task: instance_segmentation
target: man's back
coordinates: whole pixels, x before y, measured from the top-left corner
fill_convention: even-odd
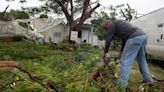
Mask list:
[[[132,38],[136,36],[145,34],[141,29],[133,25],[127,21],[123,20],[116,20],[112,22],[115,26],[115,32],[116,30],[115,34],[116,36],[121,38],[121,39],[125,41],[130,38]]]
[[[105,52],[108,52],[109,47],[111,42],[114,37],[117,37],[121,39],[122,41],[121,51],[122,50],[123,50],[125,44],[128,39],[141,35],[142,35],[146,34],[139,28],[131,24],[125,20],[116,20],[112,22],[111,23],[108,28],[107,31],[108,32],[107,35],[106,39]]]

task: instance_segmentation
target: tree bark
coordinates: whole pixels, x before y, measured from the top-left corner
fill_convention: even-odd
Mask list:
[[[88,11],[83,12],[83,13],[78,24],[75,25],[74,30],[79,31],[80,31],[83,24],[86,20],[87,18],[91,17],[91,15],[100,5],[101,4],[97,4],[97,5]]]
[[[67,20],[68,20],[69,23],[72,23],[73,22],[73,18],[71,16],[68,12],[66,8],[62,2],[61,1],[57,1],[57,2],[59,5],[60,7],[61,5],[62,11],[63,11],[65,15]]]

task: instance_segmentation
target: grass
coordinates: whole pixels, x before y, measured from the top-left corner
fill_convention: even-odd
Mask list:
[[[141,82],[143,79],[143,78],[140,72],[139,71],[138,64],[135,62],[134,66],[133,66],[129,80],[129,86],[132,90],[136,90],[137,88],[138,87],[139,87]],[[156,78],[162,80],[164,80],[164,69],[158,66],[154,65],[150,63],[148,63],[148,66],[151,74]],[[163,87],[164,85],[164,83],[154,83],[155,86],[158,86]]]
[[[0,42],[0,61],[13,60],[19,62],[22,66],[24,68],[30,72],[48,80],[53,79],[64,83],[66,80],[71,82],[73,80],[69,80],[75,78],[79,79],[80,78],[78,74],[82,73],[81,74],[82,78],[85,77],[86,71],[92,72],[92,69],[87,71],[89,62],[87,62],[91,60],[95,61],[95,58],[100,57],[101,57],[102,51],[99,53],[92,48],[91,48],[87,46],[83,49],[75,51],[68,51],[68,49],[69,45],[63,45],[57,46],[50,44],[37,45],[34,43],[29,43],[21,41],[17,42],[11,42],[7,43],[3,42]],[[141,80],[143,80],[142,76],[139,71],[137,63],[135,62],[132,69],[131,74],[129,78],[129,87],[136,92],[138,90],[140,83]],[[151,74],[153,75],[158,79],[164,80],[164,69],[150,63],[148,64]],[[6,81],[6,80],[10,81],[14,77],[18,75],[22,78],[27,78],[25,77],[21,77],[20,74],[15,74],[19,72],[16,71],[16,73],[8,77],[5,77],[11,74],[9,73],[11,72],[5,72],[5,75],[1,70],[0,72],[1,76],[0,77],[0,84]],[[154,91],[155,92],[160,92],[160,91],[164,85],[164,84],[159,83],[155,83],[155,87],[159,89],[158,91]],[[87,84],[79,86],[79,89],[81,89],[87,85],[90,86]],[[98,54],[96,56],[92,58],[90,53]],[[67,86],[68,88],[72,86],[74,85],[70,83],[69,82]],[[30,81],[25,81],[27,82],[20,85],[26,85],[28,82],[30,85]],[[97,90],[96,88],[92,88],[92,90]],[[116,54],[116,52],[112,52],[112,54]],[[33,86],[37,87],[39,86],[35,85]],[[64,85],[58,85],[61,87]],[[79,69],[81,70],[79,72],[78,68]],[[152,92],[154,92],[153,91],[149,91]],[[81,66],[83,65],[84,67]],[[68,75],[71,74],[73,75]],[[102,84],[97,84],[100,85]],[[72,90],[74,89],[69,89]],[[92,92],[94,91],[89,91]]]

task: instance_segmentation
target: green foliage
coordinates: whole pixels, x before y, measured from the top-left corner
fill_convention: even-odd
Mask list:
[[[0,12],[0,20],[3,21],[10,21],[11,19],[11,17],[9,13],[4,13]]]
[[[23,37],[24,38],[26,37],[19,35],[18,35],[14,37],[13,36],[13,41],[21,41]]]
[[[19,22],[19,25],[25,28],[29,27],[28,26],[26,22]]]
[[[55,50],[51,52],[51,50],[48,54],[47,52],[48,56],[41,55],[45,53],[38,53],[40,57],[45,57],[41,59],[39,59],[37,58],[37,54],[34,55],[33,53],[37,53],[37,51],[42,52],[42,48],[47,49],[50,47],[47,48],[44,46],[39,47],[39,46],[32,44],[28,44],[20,42],[21,43],[18,42],[12,45],[13,49],[12,47],[6,45],[11,45],[11,43],[4,44],[5,46],[5,48],[3,47],[2,46],[0,47],[4,49],[3,50],[6,48],[6,51],[4,52],[10,52],[8,53],[7,53],[11,58],[7,58],[4,60],[13,60],[12,58],[17,58],[16,57],[15,54],[18,55],[18,54],[21,56],[17,56],[21,59],[19,59],[21,67],[31,73],[32,75],[37,76],[39,77],[41,82],[45,84],[49,81],[54,81],[62,92],[67,90],[67,92],[78,91],[89,90],[94,91],[99,90],[101,89],[95,88],[93,84],[90,84],[90,82],[84,81],[82,80],[88,76],[88,73],[91,72],[89,65],[93,60],[97,59],[97,54],[95,59],[95,51],[91,52],[90,50],[88,57],[86,57],[83,63],[78,62],[74,61],[75,56],[74,52],[63,53],[62,51]],[[16,69],[13,70],[13,71],[8,74],[4,74],[1,78],[5,78],[5,76],[13,76],[10,78],[12,79],[7,78],[6,80],[12,81],[13,80],[12,78],[14,78],[18,77],[19,79],[23,79],[23,81],[16,83],[16,87],[15,85],[13,89],[6,87],[8,88],[2,89],[6,92],[10,92],[10,91],[14,92],[19,91],[37,91],[42,90],[42,92],[45,92],[45,90],[42,86],[37,83],[31,81],[27,75],[21,72]],[[86,45],[88,46],[83,46],[76,51],[75,53],[78,53],[79,50],[83,50],[87,48],[91,48],[91,46]],[[30,51],[29,52],[35,49],[35,51],[28,53],[27,51],[21,50],[19,49],[23,47],[23,49],[27,49]],[[16,53],[8,54],[14,50],[11,49],[17,50],[15,51],[21,53]],[[23,51],[26,56],[27,57],[22,57]],[[34,56],[36,58],[29,58],[30,56]],[[3,55],[7,55],[3,53],[2,53],[0,54]],[[76,79],[76,78],[80,81],[75,81]],[[50,56],[48,55],[52,53],[52,55]],[[6,83],[6,81],[1,82],[4,83]],[[19,89],[22,87],[24,89]],[[81,71],[80,75],[79,72],[79,71]]]
[[[7,12],[3,13],[5,12],[0,12],[0,20],[5,21],[10,21],[14,19],[14,20],[17,19],[29,19],[29,15],[24,11],[14,10],[10,10],[10,12]]]
[[[3,45],[0,45],[0,60],[15,60],[30,59],[38,59],[42,56],[40,56],[40,51],[43,51],[48,52],[46,51],[47,47],[43,46],[38,46],[34,43],[32,44],[28,44],[24,42],[12,42],[10,43],[3,43]],[[39,49],[41,48],[46,48],[44,49]],[[34,50],[38,50],[39,51],[34,51]],[[42,54],[44,54],[43,52]]]
[[[123,4],[115,6],[111,5],[108,10],[109,12],[110,13],[105,12],[105,8],[103,12],[102,10],[99,15],[98,14],[97,18],[92,20],[91,22],[96,31],[96,33],[98,36],[100,40],[105,39],[106,35],[106,33],[102,30],[104,30],[102,26],[101,27],[102,22],[104,19],[108,19],[112,21],[118,18],[122,18],[129,21],[137,17],[137,15],[135,9],[133,9],[128,5],[130,4],[126,4],[126,6]]]
[[[104,17],[100,17],[96,19],[93,19],[91,22],[93,26],[95,29],[95,31],[100,41],[101,40],[102,40],[106,38],[106,33],[101,25],[102,25],[102,21],[105,20],[103,19],[107,17],[105,15]]]
[[[40,18],[48,18],[48,16],[44,14],[40,15]]]
[[[66,39],[61,42],[57,44],[52,43],[50,39],[50,41],[49,48],[55,50],[63,50],[68,51],[70,47],[75,49],[79,46],[76,44],[70,44],[70,41],[67,39]]]
[[[41,83],[45,85],[52,84],[52,86],[56,87],[60,92],[115,92],[115,82],[117,78],[116,75],[118,71],[117,65],[115,61],[113,60],[109,63],[110,69],[107,67],[102,71],[103,77],[97,77],[95,80],[92,75],[98,68],[101,61],[101,57],[102,57],[100,49],[96,49],[91,46],[87,44],[81,46],[77,46],[77,49],[74,51],[69,51],[55,48],[53,49],[47,44],[39,45],[33,44],[35,43],[17,42],[5,43],[1,42],[0,45],[0,56],[1,60],[16,60],[20,64],[21,68],[27,71],[32,75]],[[46,88],[45,88],[40,84],[37,82],[32,80],[26,73],[22,72],[18,69],[15,68],[10,71],[4,71],[0,70],[0,88],[1,92],[47,92]],[[154,90],[158,92],[162,87],[163,86],[158,86],[158,84],[153,85]],[[137,83],[136,78],[135,80],[131,80],[130,83],[133,84]],[[8,84],[9,82],[9,85],[2,88],[1,85],[3,85]],[[51,88],[51,92],[55,92],[55,90]],[[66,43],[65,42],[60,44],[67,44],[67,40]],[[135,89],[137,89],[136,85],[135,84]],[[20,80],[21,81],[16,81],[16,80]],[[138,74],[134,76],[136,77]],[[13,84],[10,83],[13,82]]]
[[[10,10],[10,12],[9,12],[11,17],[13,18],[11,19],[29,19],[29,15],[24,11],[14,10]]]
[[[136,9],[132,9],[129,4],[126,4],[126,8],[122,9],[120,9],[121,16],[127,20],[127,21],[131,21],[133,19],[137,18],[137,14],[135,10]]]
[[[40,12],[52,12],[52,9],[55,14],[64,14],[63,11],[62,11],[60,6],[58,5],[57,0],[48,0],[44,3],[46,4],[44,5],[39,9],[38,7],[39,10],[43,10]],[[78,14],[82,11],[83,7],[83,1],[81,0],[77,0],[73,1],[73,6],[74,4],[73,9],[73,14],[76,15]],[[66,4],[71,3],[63,0],[64,3],[65,1],[65,4],[68,3]],[[44,0],[39,0],[42,1],[46,1]],[[67,7],[66,5],[65,7]]]

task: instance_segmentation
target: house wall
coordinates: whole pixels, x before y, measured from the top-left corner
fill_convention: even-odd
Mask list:
[[[71,40],[72,40],[79,44],[83,44],[88,43],[94,46],[98,46],[98,39],[97,35],[93,32],[91,31],[93,31],[92,28],[88,27],[84,27],[80,32],[72,31],[71,34]]]
[[[148,41],[149,44],[155,44],[153,45],[158,44],[159,44],[159,42],[156,41],[157,39],[156,37],[158,37],[160,38],[160,35],[163,34],[164,34],[164,12],[164,8],[161,9],[156,11],[155,11],[151,13],[145,15],[139,18],[132,21],[133,24],[141,28],[147,33],[149,38]],[[163,26],[163,27],[158,27],[158,25],[159,25],[162,24]],[[160,43],[162,45],[164,45],[164,43]],[[155,37],[153,37],[155,35],[157,36]]]
[[[15,28],[13,24],[12,25],[12,21],[6,22],[0,21],[0,35],[15,35]]]
[[[65,26],[61,24],[59,25],[58,25],[50,29],[44,33],[45,38],[45,42],[49,42],[50,40],[54,43],[57,43],[63,41],[65,38],[66,40],[67,35],[68,37],[68,32]]]
[[[91,32],[89,38],[89,43],[93,45],[94,46],[98,46],[99,45],[98,40],[98,36],[93,32]]]
[[[81,40],[83,44],[84,40],[86,40],[86,43],[90,43],[89,42],[90,30],[82,30],[82,36]]]
[[[19,24],[19,22],[27,23],[28,21],[32,21],[32,23],[37,32],[43,35],[44,35],[45,41],[45,42],[49,42],[49,39],[51,39],[53,43],[57,43],[61,41],[66,38],[67,35],[68,37],[68,32],[66,27],[64,23],[63,25],[63,21],[60,19],[35,19],[31,20],[27,19],[25,20],[17,20],[13,22],[13,23],[16,28],[16,34],[19,35],[23,35],[27,37],[30,39],[30,36],[29,38],[28,34],[27,28],[21,27]],[[55,34],[54,33],[54,32],[58,32]],[[58,37],[53,36],[56,35]],[[60,34],[61,32],[61,36]]]
[[[130,22],[133,24],[143,29],[143,31],[145,31],[147,33],[148,37],[147,52],[147,54],[154,58],[155,59],[160,59],[164,60],[164,53],[163,55],[164,51],[164,8],[162,8],[160,9],[155,11],[147,14],[143,16],[139,17],[139,18],[132,21]]]
[[[15,34],[17,35],[21,35],[25,36],[28,32],[27,33],[27,28],[25,28],[19,25],[19,22],[22,22],[23,23],[27,21],[28,20],[16,20],[11,22],[13,23],[13,24],[15,28]]]

